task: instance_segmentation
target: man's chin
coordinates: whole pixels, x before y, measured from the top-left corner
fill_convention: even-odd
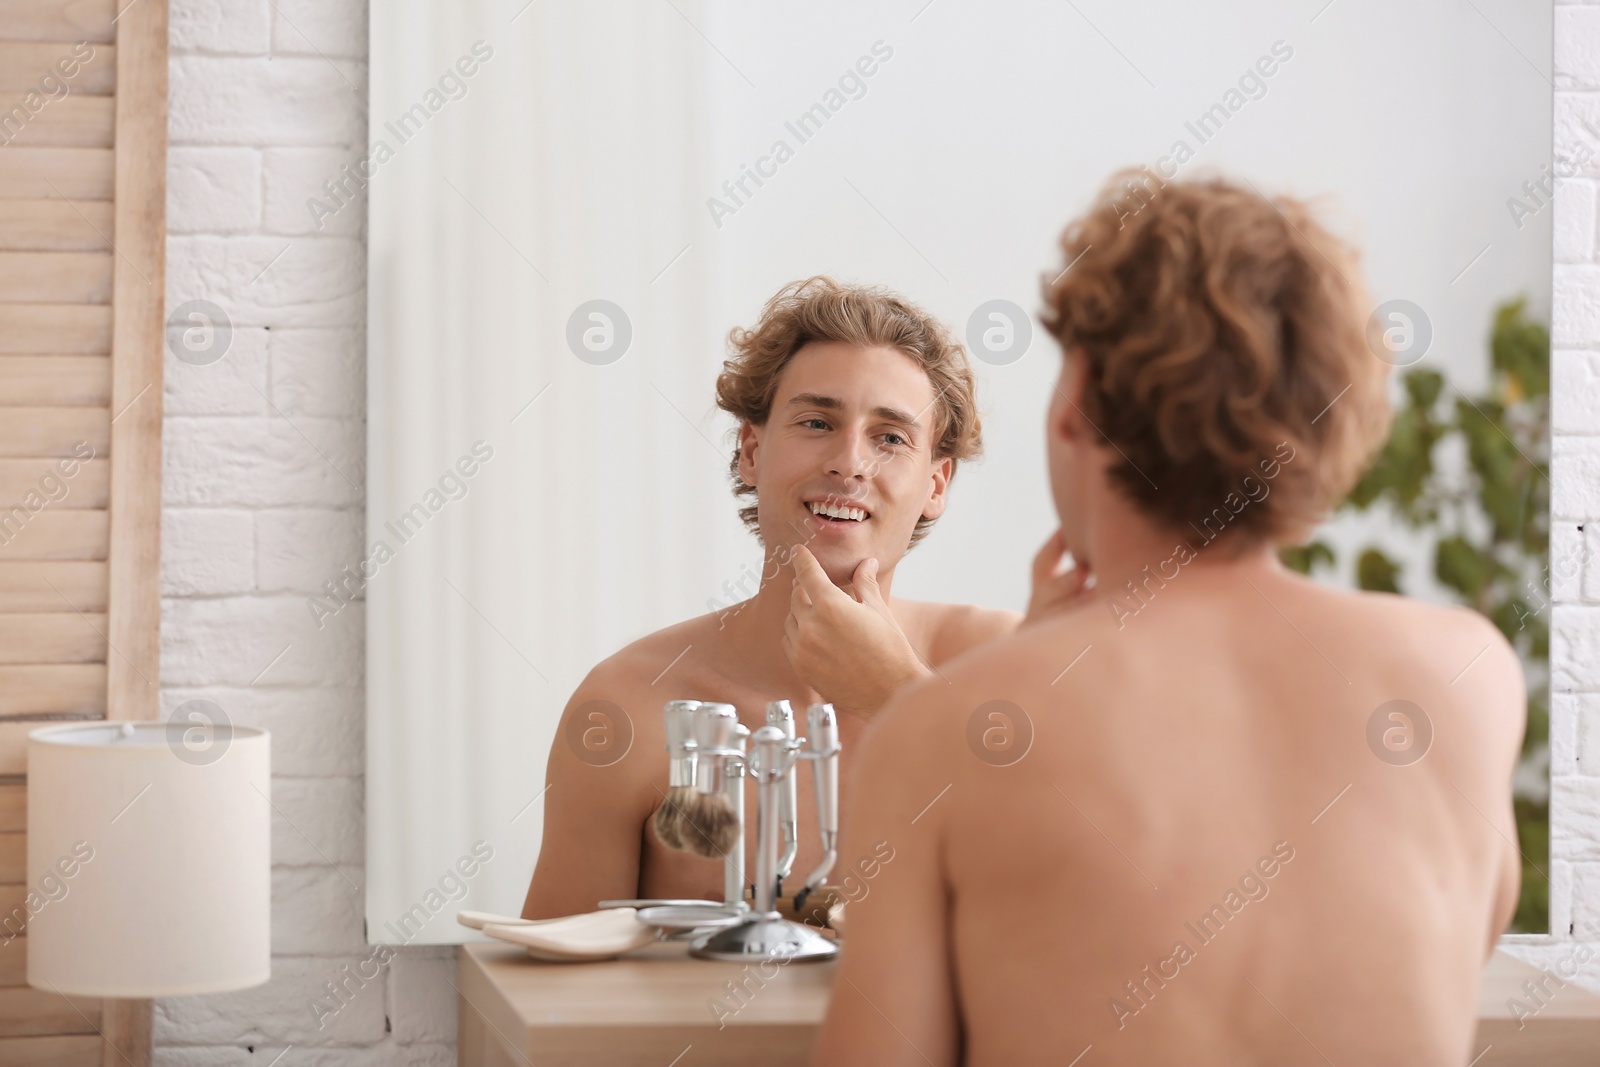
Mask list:
[[[848,554],[838,549],[819,548],[814,542],[806,546],[832,583],[842,588],[848,587],[851,583],[857,567],[868,555],[859,553]]]

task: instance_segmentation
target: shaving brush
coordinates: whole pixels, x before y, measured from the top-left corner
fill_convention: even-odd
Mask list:
[[[743,843],[739,840],[742,819],[729,790],[742,787],[742,778],[729,775],[724,756],[740,754],[735,746],[742,728],[733,705],[702,703],[693,708],[694,786],[686,790],[670,791],[667,800],[658,810],[655,824],[658,837],[671,847],[708,858],[721,860]]]
[[[664,801],[655,812],[653,824],[656,835],[663,844],[674,850],[684,850],[681,833],[684,812],[695,801],[696,744],[693,735],[695,711],[702,703],[696,700],[673,700],[664,705],[664,719],[667,751],[669,755],[669,787]]]

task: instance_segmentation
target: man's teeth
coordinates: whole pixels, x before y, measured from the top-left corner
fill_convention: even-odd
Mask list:
[[[848,506],[834,505],[818,502],[812,502],[807,505],[812,513],[820,516],[853,521],[863,521],[868,517],[868,513],[862,509]]]

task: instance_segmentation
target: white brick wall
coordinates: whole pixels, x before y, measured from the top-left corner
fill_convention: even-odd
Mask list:
[[[1592,158],[1578,173],[1558,180],[1555,201],[1552,355],[1553,428],[1552,521],[1556,551],[1582,543],[1590,552],[1582,580],[1556,586],[1552,646],[1551,937],[1513,939],[1515,954],[1547,966],[1571,955],[1574,939],[1600,945],[1600,264],[1597,260],[1597,198],[1600,158]],[[1555,101],[1555,155],[1558,160],[1579,157],[1581,146],[1597,141],[1578,120],[1600,129],[1600,3],[1557,3],[1554,21]],[[1578,981],[1600,991],[1600,966],[1590,963]]]
[[[227,358],[204,368],[168,360],[163,542],[163,699],[166,709],[200,696],[218,702],[236,722],[264,726],[274,733],[274,978],[263,987],[234,994],[159,1001],[156,1022],[157,1063],[172,1067],[264,1065],[292,1044],[281,1065],[443,1066],[454,1062],[455,1016],[451,950],[407,949],[320,1028],[312,1003],[346,966],[356,970],[370,955],[361,930],[363,843],[362,617],[354,608],[316,629],[303,598],[361,552],[364,462],[364,236],[360,212],[342,212],[320,233],[312,226],[303,204],[341,164],[360,155],[366,133],[366,5],[359,0],[172,0],[168,302],[209,298],[227,310],[236,330]],[[1600,564],[1592,563],[1582,582],[1557,589],[1553,754],[1552,939],[1521,941],[1519,955],[1552,963],[1574,938],[1600,943]],[[1555,505],[1558,545],[1581,538],[1600,560],[1600,264],[1596,258],[1598,163],[1558,186],[1555,247]],[[1600,4],[1562,4],[1556,11],[1556,153],[1574,151],[1583,118],[1600,127]]]
[[[451,949],[404,949],[380,976],[357,986],[337,1014],[320,1020],[312,1002],[371,957],[362,932],[363,631],[359,607],[316,627],[304,599],[361,552],[363,538],[365,257],[362,212],[343,211],[318,233],[304,205],[341,163],[359,156],[365,139],[366,4],[355,0],[172,0],[168,308],[191,299],[209,299],[227,311],[235,330],[226,358],[204,367],[168,359],[163,537],[163,703],[166,710],[199,696],[217,702],[235,722],[265,727],[274,734],[273,980],[237,994],[160,1001],[156,1021],[157,1063],[171,1067],[266,1065],[292,1044],[279,1066],[443,1067],[454,1063],[455,1011]]]

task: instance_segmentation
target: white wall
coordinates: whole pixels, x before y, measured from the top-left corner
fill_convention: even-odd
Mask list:
[[[375,1067],[442,1067],[454,1063],[455,1007],[449,950],[411,949],[359,987],[342,969],[358,974],[371,951],[363,936],[363,619],[358,605],[317,630],[305,600],[361,552],[363,520],[365,255],[361,206],[342,212],[317,233],[304,202],[366,142],[367,20],[361,0],[171,0],[168,307],[202,296],[224,306],[236,327],[232,348],[221,362],[201,368],[167,359],[162,678],[165,709],[203,694],[235,719],[273,732],[273,980],[238,994],[160,1001],[156,1021],[157,1063],[201,1067],[265,1064],[293,1044],[278,1066],[353,1064]],[[348,1003],[329,1019],[312,1006],[335,980],[348,980]]]
[[[274,733],[274,979],[264,987],[235,994],[161,1001],[157,1018],[158,1063],[188,1067],[266,1064],[291,1044],[279,1066],[453,1064],[455,1003],[449,950],[407,948],[319,1031],[312,1003],[371,954],[362,936],[363,621],[356,605],[317,631],[304,599],[363,552],[365,255],[359,207],[340,213],[318,234],[303,201],[366,145],[366,6],[356,0],[173,0],[168,307],[202,296],[228,308],[238,330],[227,358],[207,368],[168,363],[164,544],[163,694],[166,708],[203,694],[240,722],[265,726]],[[1556,593],[1551,939],[1518,945],[1518,954],[1553,965],[1577,939],[1600,944],[1600,565]],[[1600,260],[1595,256],[1598,164],[1562,185],[1556,207],[1554,512],[1558,553],[1582,533],[1594,558],[1600,558]],[[1558,6],[1556,14],[1556,152],[1572,155],[1584,133],[1579,116],[1600,129],[1600,4]],[[1591,962],[1586,982],[1600,988],[1600,968]]]

